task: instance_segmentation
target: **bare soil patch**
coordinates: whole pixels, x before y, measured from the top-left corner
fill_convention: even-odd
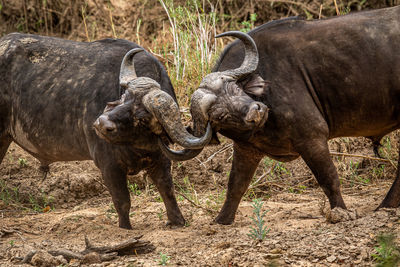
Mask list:
[[[58,249],[66,249],[77,252],[85,249],[85,235],[94,245],[112,245],[143,234],[142,240],[151,242],[155,248],[150,253],[124,256],[102,263],[85,263],[75,260],[69,261],[69,266],[157,266],[164,254],[169,265],[198,266],[374,266],[372,254],[376,253],[376,236],[383,232],[399,233],[400,227],[400,209],[374,211],[392,183],[395,169],[390,163],[354,157],[334,157],[342,179],[342,189],[347,207],[357,212],[358,219],[332,224],[326,221],[323,210],[328,208],[326,197],[318,187],[312,175],[301,159],[285,164],[273,162],[266,158],[261,162],[253,181],[261,180],[249,190],[241,204],[234,224],[229,226],[217,225],[211,223],[222,205],[232,157],[231,141],[221,138],[225,142],[220,146],[207,148],[201,155],[190,161],[173,164],[172,172],[175,180],[178,202],[188,224],[182,228],[171,228],[165,225],[166,219],[165,209],[158,194],[143,172],[129,178],[132,185],[132,200],[131,219],[134,230],[129,231],[117,227],[117,216],[112,206],[110,196],[102,183],[100,173],[91,161],[53,163],[45,181],[39,169],[39,162],[13,143],[0,167],[0,179],[3,191],[18,192],[18,199],[8,202],[0,201],[0,229],[3,233],[0,238],[0,266],[12,266],[20,264],[20,259],[33,249],[43,251]],[[248,234],[253,223],[251,200],[256,197],[264,198],[263,210],[267,211],[266,224],[270,230],[263,242],[254,241]],[[331,149],[345,153],[360,154],[374,157],[370,143],[366,139],[350,138],[331,141]],[[68,263],[65,259],[52,257],[47,255],[34,262],[37,266]],[[375,176],[373,171],[381,169],[383,174]]]

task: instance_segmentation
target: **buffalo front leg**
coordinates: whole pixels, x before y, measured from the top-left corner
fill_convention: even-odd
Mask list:
[[[327,140],[318,140],[309,140],[305,141],[301,144],[295,146],[298,152],[301,156],[316,178],[319,184],[328,198],[330,204],[331,210],[337,207],[341,208],[346,209],[340,190],[340,184],[336,168],[334,165],[330,155]]]
[[[129,215],[130,207],[131,207],[129,191],[128,192],[127,184],[126,171],[118,166],[110,165],[106,165],[108,166],[102,169],[102,173],[104,181],[110,193],[116,210],[118,214],[119,222],[119,228],[132,229],[130,222]]]
[[[234,145],[233,160],[231,171],[229,176],[228,187],[225,201],[223,206],[219,214],[215,219],[216,223],[228,225],[233,223],[238,206],[243,195],[246,191],[251,181],[255,171],[263,155],[257,151],[249,148],[244,148],[235,143]]]
[[[7,135],[8,136],[1,136],[0,139],[0,165],[7,151],[9,146],[12,141],[12,138]]]
[[[400,162],[400,157],[399,157],[397,171],[395,180],[392,185],[386,196],[378,208],[395,208],[400,207],[400,168],[399,170]],[[399,152],[399,156],[400,156],[400,150]]]
[[[170,169],[171,165],[170,161],[163,156],[160,156],[153,166],[147,171],[151,179],[156,186],[164,202],[166,208],[168,220],[167,225],[181,226],[185,226],[185,220],[179,208],[175,197],[174,190],[174,186],[172,180]]]

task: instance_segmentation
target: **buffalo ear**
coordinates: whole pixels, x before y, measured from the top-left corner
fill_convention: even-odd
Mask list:
[[[257,74],[254,74],[244,81],[243,82],[243,89],[246,93],[257,96],[261,96],[264,92],[265,90],[265,86],[267,83],[262,77]]]

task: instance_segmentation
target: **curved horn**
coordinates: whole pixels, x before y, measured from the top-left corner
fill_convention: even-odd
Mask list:
[[[165,156],[171,160],[178,161],[185,161],[193,158],[197,156],[203,149],[184,149],[179,151],[171,150],[159,137],[158,142],[158,144],[162,152]]]
[[[208,115],[208,111],[210,107],[216,100],[216,95],[208,92],[202,89],[198,89],[192,94],[191,101],[190,110],[192,115],[194,130],[194,134],[197,136],[204,134],[209,117]]]
[[[226,36],[231,36],[236,37],[242,41],[244,45],[245,49],[245,57],[240,67],[232,70],[227,70],[223,72],[223,73],[232,77],[237,80],[253,72],[257,69],[259,58],[257,47],[254,41],[248,34],[238,31],[230,31],[217,35],[215,38]]]
[[[126,53],[122,61],[120,69],[119,82],[122,87],[126,87],[129,81],[136,79],[137,77],[134,65],[133,57],[135,54],[145,50],[142,48],[134,48]]]
[[[180,118],[180,114],[179,109],[176,103],[172,97],[164,91],[156,89],[149,92],[143,98],[143,103],[147,110],[154,115],[172,140],[180,145],[185,148],[192,149],[198,149],[202,148],[208,144],[212,136],[212,131],[211,126],[209,124],[206,132],[204,136],[200,137],[196,137],[190,134],[182,124]]]

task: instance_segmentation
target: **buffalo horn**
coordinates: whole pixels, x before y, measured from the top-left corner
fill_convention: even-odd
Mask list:
[[[257,47],[254,41],[248,34],[238,31],[230,31],[217,35],[216,38],[227,36],[231,36],[236,37],[242,41],[244,45],[245,49],[245,57],[240,67],[232,70],[227,70],[222,73],[232,77],[237,80],[243,77],[248,75],[256,70],[258,65],[259,57]]]
[[[173,150],[172,150],[159,138],[158,140],[158,144],[163,154],[171,160],[178,161],[185,161],[193,158],[197,156],[202,150],[203,149],[185,149],[177,151]]]
[[[122,87],[126,88],[129,81],[131,81],[137,78],[137,77],[134,65],[133,58],[134,55],[139,52],[144,51],[144,49],[142,48],[134,48],[126,53],[122,61],[120,69],[119,81],[121,86]]]
[[[190,134],[182,124],[180,118],[180,114],[178,106],[174,100],[170,95],[165,92],[161,90],[152,90],[143,97],[143,103],[147,110],[152,113],[168,134],[172,141],[180,145],[185,148],[190,149],[201,149],[208,144],[212,136],[212,132],[210,124],[204,136],[200,137],[196,137]]]

